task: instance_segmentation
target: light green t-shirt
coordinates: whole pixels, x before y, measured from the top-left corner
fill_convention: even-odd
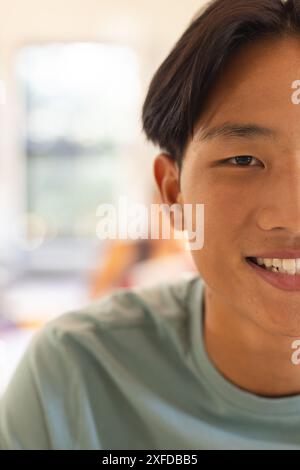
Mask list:
[[[0,448],[5,449],[98,449],[103,450],[132,449],[300,449],[300,396],[273,399],[260,397],[240,389],[224,378],[207,356],[203,342],[204,282],[196,275],[192,277],[140,288],[119,289],[81,310],[66,313],[48,323],[32,340],[0,402]]]

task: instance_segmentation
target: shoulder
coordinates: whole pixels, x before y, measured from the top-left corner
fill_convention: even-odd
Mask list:
[[[64,337],[88,334],[102,331],[107,333],[119,330],[128,330],[138,328],[144,325],[150,328],[159,328],[162,324],[174,321],[179,321],[185,318],[193,293],[201,282],[198,275],[191,275],[186,278],[181,278],[175,281],[158,283],[142,287],[120,288],[80,309],[64,313],[48,323],[43,330],[44,334],[63,339]]]
[[[172,357],[176,368],[180,357],[184,358],[184,347],[188,342],[186,323],[190,302],[199,283],[198,276],[177,281],[156,284],[146,287],[119,289],[81,309],[64,313],[46,324],[32,339],[0,403],[0,438],[3,448],[72,448],[83,439],[81,425],[85,420],[88,406],[97,411],[100,402],[110,403],[110,393],[116,390],[117,385],[123,389],[131,389],[136,382],[148,383],[151,364],[154,375],[159,370],[166,371],[170,369]],[[25,424],[31,420],[32,424],[29,434]]]
[[[146,287],[124,288],[118,289],[80,309],[64,313],[46,324],[37,334],[32,342],[30,350],[33,354],[37,351],[38,356],[50,354],[50,350],[62,356],[62,364],[73,358],[78,366],[78,359],[82,359],[82,350],[99,357],[103,354],[103,348],[109,349],[126,348],[127,351],[137,343],[144,344],[148,341],[155,342],[161,338],[178,334],[182,337],[181,330],[189,319],[188,313],[190,309],[194,291],[199,287],[200,280],[199,276],[192,275],[187,278],[183,278],[176,281],[155,283]]]
[[[129,362],[135,360],[134,355],[138,349],[141,355],[150,359],[156,351],[171,343],[181,350],[188,346],[189,338],[189,314],[194,293],[199,286],[200,279],[197,275],[175,281],[154,284],[146,287],[121,288],[93,302],[82,309],[66,312],[46,324],[33,338],[23,358],[39,381],[43,380],[46,384],[64,381],[70,374],[75,381],[76,376],[81,377],[100,365],[125,361]]]

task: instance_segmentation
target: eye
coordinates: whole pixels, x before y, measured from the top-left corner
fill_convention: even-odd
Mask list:
[[[243,167],[252,166],[256,166],[255,160],[259,164],[261,164],[261,162],[253,156],[244,155],[242,156],[237,156],[233,157],[223,160],[223,163],[227,163],[231,161],[235,162],[236,163],[232,165],[234,166],[238,166],[240,167],[245,166]],[[250,164],[253,162],[254,162],[254,164]]]

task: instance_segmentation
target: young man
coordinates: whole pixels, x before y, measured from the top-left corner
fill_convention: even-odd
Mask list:
[[[294,341],[300,338],[300,113],[295,86],[300,77],[300,0],[215,0],[193,21],[154,76],[143,107],[143,127],[149,139],[160,146],[161,151],[154,163],[155,178],[163,199],[168,204],[205,204],[204,248],[191,251],[199,274],[192,278],[148,287],[116,291],[82,311],[67,313],[49,323],[33,340],[21,362],[1,402],[0,413],[0,443],[4,449],[300,449],[300,369],[292,359]]]

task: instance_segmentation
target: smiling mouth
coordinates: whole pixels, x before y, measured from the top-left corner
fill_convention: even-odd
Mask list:
[[[265,271],[267,271],[267,269],[265,265],[262,265],[258,264],[257,258],[253,257],[246,257],[247,264],[248,263],[254,265],[259,268]],[[277,270],[276,272],[278,272]]]
[[[257,259],[252,256],[248,256],[244,259],[246,259],[247,263],[256,265],[254,266],[270,273],[277,273],[285,276],[289,276],[298,277],[300,273],[299,271],[293,272],[288,272],[284,270],[283,271],[281,267],[271,265],[269,266],[265,266],[262,262],[258,263]]]

